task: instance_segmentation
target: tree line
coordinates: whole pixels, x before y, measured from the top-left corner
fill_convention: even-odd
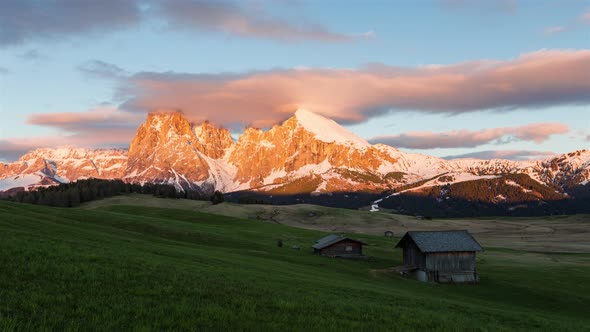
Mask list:
[[[211,200],[215,205],[224,201],[222,192],[217,191],[212,195],[208,195],[198,191],[193,190],[177,191],[174,186],[166,184],[149,184],[127,183],[121,180],[114,180],[96,179],[92,178],[48,187],[41,187],[35,190],[27,191],[20,191],[6,198],[11,201],[57,207],[76,207],[83,203],[114,196],[133,193],[148,194],[162,198],[181,198],[195,200]]]

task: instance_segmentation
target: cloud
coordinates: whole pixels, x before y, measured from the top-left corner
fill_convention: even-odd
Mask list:
[[[10,73],[11,72],[7,69],[3,67],[0,67],[0,75],[6,75]]]
[[[0,161],[14,161],[29,151],[36,148],[77,147],[97,148],[106,147],[127,147],[131,141],[139,125],[144,119],[144,115],[123,112],[113,107],[101,107],[84,112],[42,113],[30,115],[27,121],[28,124],[38,125],[57,129],[60,134],[40,137],[23,137],[0,139]]]
[[[282,41],[298,41],[309,40],[325,42],[347,42],[363,38],[369,38],[373,37],[373,32],[355,35],[349,35],[333,32],[318,24],[307,22],[298,24],[288,21],[284,18],[273,17],[267,11],[260,7],[246,8],[233,1],[205,0],[171,0],[161,2],[157,8],[167,19],[170,26],[179,27],[201,31],[218,31],[237,36]]]
[[[79,66],[78,70],[87,75],[100,78],[107,78],[112,79],[124,76],[127,73],[123,69],[113,64],[108,63],[98,60],[93,60],[85,63]]]
[[[0,1],[0,46],[16,45],[31,40],[51,38],[59,38],[91,32],[102,32],[108,30],[112,30],[140,22],[140,10],[137,2],[126,0],[85,1],[71,0],[61,0],[45,1],[25,0],[13,1]]]
[[[573,20],[566,25],[562,25],[556,26],[546,27],[543,31],[546,36],[549,36],[567,31],[568,30],[575,30],[580,28],[580,22],[582,25],[586,24],[590,24],[590,9],[587,9],[583,14],[579,15],[576,22]]]
[[[83,134],[92,131],[99,131],[115,129],[130,129],[135,130],[140,122],[144,120],[144,115],[124,112],[114,107],[101,107],[82,112],[41,113],[30,114],[27,120],[28,125],[29,124],[51,127],[70,133],[74,133]]]
[[[374,37],[373,31],[356,34],[344,34],[332,31],[318,24],[299,17],[299,22],[292,22],[284,17],[275,17],[261,6],[242,6],[240,2],[217,0],[170,0],[166,1],[140,0],[115,0],[93,1],[65,0],[42,1],[30,0],[9,0],[0,2],[0,47],[17,45],[30,41],[48,39],[61,39],[65,37],[80,36],[92,33],[98,34],[133,26],[138,26],[142,23],[162,21],[174,29],[180,28],[195,31],[217,31],[240,37],[266,39],[278,41],[297,41],[346,42]]]
[[[20,58],[24,60],[31,61],[41,60],[47,58],[45,55],[41,54],[38,50],[34,49],[31,49],[17,56]]]
[[[374,144],[379,143],[401,148],[422,149],[470,147],[470,148],[492,143],[499,144],[505,144],[515,141],[532,141],[540,143],[548,139],[551,135],[568,133],[569,129],[568,126],[558,123],[538,123],[517,127],[509,127],[485,129],[476,131],[464,130],[457,130],[448,132],[438,133],[425,131],[423,132],[411,132],[393,136],[381,136],[372,138],[368,141]]]
[[[551,26],[553,27],[548,27],[544,29],[544,34],[547,36],[549,36],[566,31],[566,27],[562,26]]]
[[[12,162],[16,160],[36,146],[31,147],[19,142],[15,140],[7,139],[0,139],[0,163],[7,163]]]
[[[50,136],[34,137],[25,137],[0,139],[0,162],[11,162],[19,158],[28,152],[37,148],[79,147],[94,148],[110,147],[113,148],[127,148],[133,136],[129,136],[129,131],[125,129],[116,129],[109,129],[107,134],[105,131],[92,131],[84,133],[64,134]]]
[[[358,123],[374,116],[397,110],[411,110],[425,112],[454,114],[486,110],[535,109],[557,105],[584,105],[590,103],[590,81],[587,74],[590,70],[590,50],[542,50],[522,55],[513,60],[481,60],[449,65],[433,65],[414,68],[402,68],[379,64],[372,64],[360,69],[283,69],[237,74],[199,74],[167,72],[163,73],[143,72],[127,77],[121,84],[122,88],[117,95],[130,95],[121,108],[138,111],[145,111],[161,108],[181,109],[195,121],[207,119],[219,124],[243,123],[258,126],[268,125],[283,120],[298,108],[305,108],[345,123]]]
[[[442,157],[445,159],[449,160],[453,159],[470,158],[487,160],[492,159],[524,160],[536,160],[549,158],[556,155],[554,152],[548,151],[540,151],[518,150],[485,150],[487,151],[482,151],[457,155]]]
[[[503,111],[515,108],[532,110],[555,105],[579,104],[584,105],[590,103],[590,81],[586,78],[590,68],[590,50],[570,50],[550,51],[544,50],[523,55],[511,60],[480,60],[449,65],[432,65],[413,68],[402,68],[379,64],[371,64],[359,69],[281,69],[244,73],[201,74],[166,72],[162,73],[144,72],[130,74],[117,66],[96,60],[83,65],[81,70],[93,75],[114,79],[119,87],[114,97],[121,105],[117,108],[102,107],[85,112],[32,114],[28,120],[29,124],[48,126],[63,132],[67,142],[77,142],[72,139],[79,136],[81,144],[109,145],[111,137],[104,134],[117,129],[121,144],[129,142],[138,124],[142,122],[146,112],[162,108],[182,110],[191,122],[207,121],[233,128],[249,125],[260,127],[268,127],[289,117],[298,108],[305,108],[344,123],[360,123],[370,118],[398,110],[454,114],[487,110],[487,116],[493,116],[492,111]],[[478,146],[487,142],[502,143],[509,140],[543,141],[549,135],[559,133],[561,129],[554,123],[543,128],[533,125],[495,131],[490,129],[484,132],[457,132],[454,136],[471,136],[471,141],[464,138],[464,145]],[[449,139],[447,146],[458,144]],[[49,142],[40,139],[39,144]]]

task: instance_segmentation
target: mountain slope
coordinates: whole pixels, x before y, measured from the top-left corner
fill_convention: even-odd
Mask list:
[[[3,184],[0,190],[6,190],[17,187],[25,188],[62,183],[91,177],[109,179],[115,179],[123,177],[127,158],[127,151],[119,149],[99,149],[95,150],[76,148],[61,148],[59,149],[36,149],[24,155],[13,163],[7,164],[0,168],[0,178]]]
[[[130,182],[168,184],[176,186],[178,190],[186,189],[193,190],[200,190],[202,186],[209,177],[210,168],[208,164],[202,157],[202,153],[205,149],[194,134],[190,125],[180,113],[153,113],[148,116],[145,124],[140,125],[136,135],[130,145],[124,179]]]
[[[281,195],[359,192],[378,194],[385,191],[387,196],[403,194],[423,195],[434,198],[436,192],[445,199],[459,198],[454,190],[445,195],[439,194],[451,187],[462,188],[475,181],[495,181],[509,175],[516,175],[515,179],[509,180],[524,188],[530,187],[529,179],[544,188],[536,191],[536,200],[561,200],[587,192],[585,185],[590,181],[590,150],[582,150],[538,161],[480,160],[471,159],[445,160],[431,156],[404,152],[382,144],[372,145],[331,120],[309,111],[300,109],[290,118],[266,131],[248,127],[235,143],[228,130],[206,123],[191,125],[180,112],[157,112],[149,114],[144,124],[140,125],[128,151],[121,150],[55,149],[39,149],[29,152],[14,163],[0,165],[0,191],[6,191],[16,187],[32,188],[92,177],[111,179],[122,179],[128,182],[170,184],[181,190],[193,190],[208,194],[216,190],[227,192],[248,190],[268,195]],[[498,180],[496,187],[502,188],[488,203],[502,204],[512,201],[505,193],[511,190],[510,185]]]
[[[382,190],[394,185],[395,181],[389,181],[380,170],[389,168],[396,160],[338,125],[332,121],[304,110],[299,110],[289,119],[265,132],[261,130],[251,128],[247,129],[237,142],[230,155],[228,161],[237,168],[236,179],[241,188],[253,188],[265,191],[291,193],[299,187],[305,187],[307,192],[356,191],[369,191]],[[295,181],[300,182],[295,188],[289,189]]]

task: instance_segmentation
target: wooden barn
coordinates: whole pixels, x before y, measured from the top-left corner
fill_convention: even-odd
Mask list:
[[[312,247],[315,253],[324,256],[352,258],[363,258],[362,249],[366,244],[360,241],[334,234],[332,234],[319,239]]]
[[[418,280],[442,283],[477,283],[479,279],[476,268],[476,253],[484,250],[466,229],[458,231],[410,231],[405,234],[395,248],[403,248],[403,273],[415,276]]]

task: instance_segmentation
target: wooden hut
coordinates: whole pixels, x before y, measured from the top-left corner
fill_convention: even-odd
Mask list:
[[[364,257],[362,253],[362,247],[366,243],[336,234],[332,234],[319,239],[312,247],[315,253],[324,256],[351,258],[360,258]]]
[[[458,231],[410,231],[405,234],[395,248],[403,248],[403,264],[402,273],[414,275],[418,280],[445,283],[475,283],[479,281],[476,269],[476,252],[484,251],[479,243],[465,230]]]

